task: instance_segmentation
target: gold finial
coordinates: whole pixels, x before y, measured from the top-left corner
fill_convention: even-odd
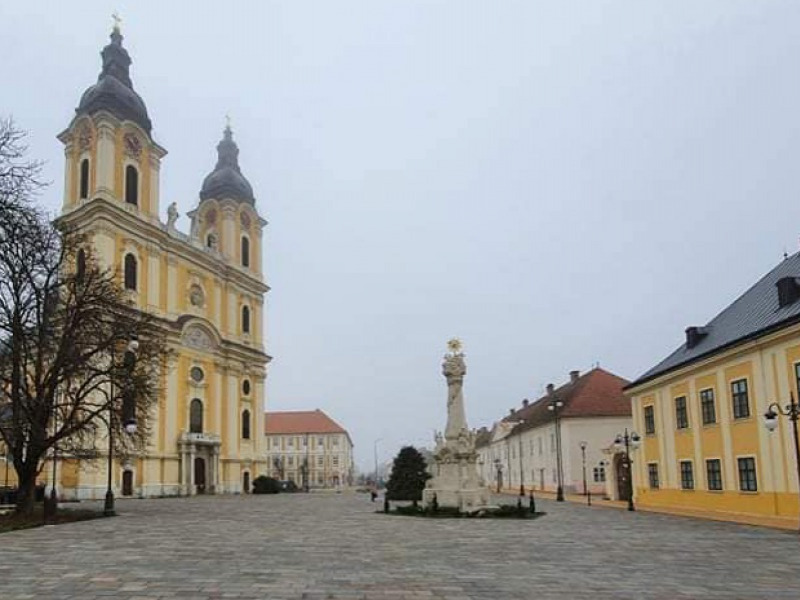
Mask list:
[[[113,29],[114,31],[119,33],[120,31],[120,25],[122,21],[122,20],[116,11],[111,15],[114,22]]]
[[[462,349],[462,343],[460,339],[456,338],[451,338],[447,343],[448,348],[452,354],[456,354],[460,353]]]

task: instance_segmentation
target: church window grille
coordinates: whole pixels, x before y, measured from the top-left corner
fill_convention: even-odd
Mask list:
[[[242,236],[241,241],[241,265],[244,267],[250,267],[250,249],[249,240],[246,236]]]
[[[244,410],[242,414],[242,439],[250,439],[250,414],[249,410]]]
[[[203,405],[201,400],[194,398],[190,404],[190,433],[203,433]]]
[[[242,330],[244,334],[250,333],[250,310],[248,306],[242,306]]]
[[[127,290],[137,290],[137,261],[134,255],[129,253],[124,256],[124,288]]]
[[[80,199],[87,199],[89,195],[89,159],[82,159],[80,166]]]
[[[125,199],[126,203],[138,206],[138,171],[133,165],[129,165],[126,167],[125,186]]]

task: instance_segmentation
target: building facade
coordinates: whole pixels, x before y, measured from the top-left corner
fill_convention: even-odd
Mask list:
[[[738,515],[796,518],[799,512],[797,470],[791,421],[779,416],[777,430],[769,432],[761,419],[774,401],[784,408],[800,391],[800,253],[787,258],[705,326],[686,328],[686,342],[628,387],[633,403],[635,427],[644,439],[634,464],[637,502],[642,505],[689,509]]]
[[[524,399],[522,407],[510,410],[508,415],[477,436],[482,478],[493,489],[517,491],[521,488],[556,492],[559,476],[558,470],[560,453],[564,493],[584,493],[584,471],[588,492],[605,495],[608,472],[620,463],[618,456],[610,459],[604,451],[614,440],[616,436],[632,426],[630,402],[622,390],[627,381],[600,368],[596,368],[582,375],[577,371],[572,371],[568,382],[557,388],[550,384],[545,395],[533,402]],[[558,402],[562,404],[558,411],[559,420],[557,425],[554,411],[549,410],[548,405]]]
[[[266,367],[262,322],[266,287],[261,262],[264,221],[258,214],[253,190],[238,166],[238,150],[228,126],[217,148],[217,164],[202,183],[196,208],[190,212],[191,232],[187,235],[176,228],[177,211],[173,202],[166,212],[166,222],[161,220],[160,175],[166,150],[155,141],[146,105],[134,89],[129,72],[131,61],[117,26],[102,53],[102,68],[98,81],[84,92],[71,122],[58,137],[65,149],[65,182],[61,222],[85,234],[95,260],[116,270],[132,304],[156,316],[166,335],[174,357],[162,372],[162,395],[152,419],[152,433],[145,451],[135,458],[113,464],[112,481],[118,495],[147,496],[248,491],[251,479],[266,470],[262,446]],[[101,498],[105,492],[107,473],[104,459],[94,462],[65,456],[57,467],[59,494],[64,498]]]
[[[311,411],[267,412],[265,418],[265,439],[266,457],[270,474],[277,479],[292,481],[302,488],[336,488],[353,485],[354,468],[353,445],[348,432],[321,410]]]

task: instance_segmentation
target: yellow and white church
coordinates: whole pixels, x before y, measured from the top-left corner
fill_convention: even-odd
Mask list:
[[[252,187],[239,169],[237,146],[228,125],[217,147],[217,164],[203,181],[197,206],[188,213],[192,226],[188,235],[176,229],[177,211],[173,202],[166,211],[166,223],[160,219],[159,177],[166,151],[152,138],[152,126],[144,101],[135,91],[129,73],[131,60],[117,24],[102,52],[102,70],[96,84],[84,91],[70,125],[58,137],[65,147],[65,185],[61,221],[83,232],[92,244],[97,261],[116,269],[135,306],[154,314],[167,332],[173,358],[163,374],[162,389],[146,450],[135,458],[114,462],[111,476],[116,494],[141,497],[248,492],[253,478],[267,472],[263,446],[266,366],[271,358],[264,351],[263,329],[264,297],[269,288],[264,281],[261,262],[264,221],[258,214]],[[108,474],[104,460],[91,461],[68,457],[58,458],[56,473],[59,496],[65,499],[103,498]]]

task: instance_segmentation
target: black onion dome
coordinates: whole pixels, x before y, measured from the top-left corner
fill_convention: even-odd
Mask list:
[[[101,72],[98,78],[98,82],[85,91],[76,110],[78,115],[95,113],[102,110],[106,110],[120,119],[134,121],[150,135],[152,126],[145,104],[141,97],[134,91],[129,72],[131,61],[129,54],[122,45],[123,36],[116,27],[111,34],[111,41],[101,52],[103,63]]]
[[[225,127],[223,139],[217,144],[218,160],[214,170],[204,179],[200,194],[201,200],[230,198],[254,204],[255,201],[251,185],[241,172],[238,162],[239,149],[232,137],[232,132],[229,126]]]

